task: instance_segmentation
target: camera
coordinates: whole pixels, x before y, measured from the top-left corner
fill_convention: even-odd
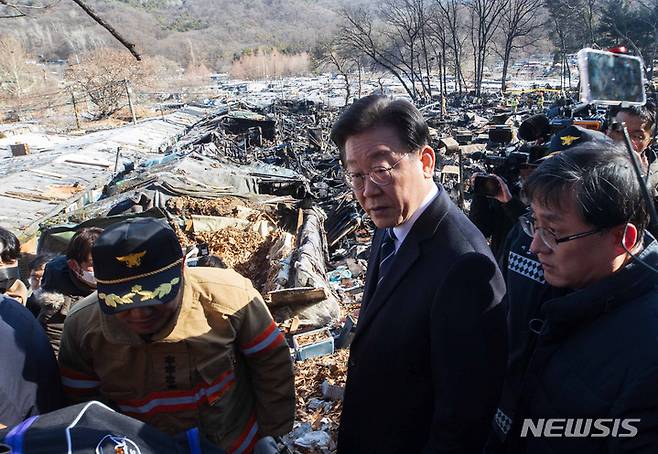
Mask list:
[[[498,195],[501,189],[499,180],[495,176],[491,175],[476,175],[474,179],[473,189],[474,194],[489,197],[494,197]]]
[[[471,153],[470,158],[481,163],[486,174],[494,174],[502,178],[510,188],[519,184],[519,177],[522,168],[529,163],[530,157],[530,153],[523,150],[522,146],[513,146],[509,147],[490,151]],[[499,186],[499,182],[494,176],[489,176],[489,181],[495,181],[495,193],[493,190],[493,183],[485,183],[481,178],[478,184],[478,178],[483,176],[476,176],[473,189],[474,194],[492,197],[498,193]]]

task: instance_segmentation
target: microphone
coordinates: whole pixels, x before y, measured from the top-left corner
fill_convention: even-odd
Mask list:
[[[547,116],[542,114],[538,114],[528,118],[520,124],[518,131],[518,136],[525,141],[534,141],[544,137],[551,133],[550,122]]]

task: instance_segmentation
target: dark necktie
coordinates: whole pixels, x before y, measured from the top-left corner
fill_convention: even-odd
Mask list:
[[[384,233],[383,239],[380,248],[380,256],[378,278],[378,285],[380,284],[383,278],[387,273],[390,268],[395,256],[395,240],[396,238],[392,228],[387,228]]]

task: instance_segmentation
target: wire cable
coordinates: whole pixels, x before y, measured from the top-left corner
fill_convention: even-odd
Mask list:
[[[632,259],[636,261],[643,266],[649,270],[657,274],[658,274],[658,269],[650,265],[636,255],[628,249],[624,243],[624,238],[626,237],[626,233],[628,228],[628,224],[626,224],[623,236],[621,240],[621,245],[622,247],[626,252],[628,254],[632,257]]]

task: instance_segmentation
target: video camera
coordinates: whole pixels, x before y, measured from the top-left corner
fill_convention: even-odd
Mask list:
[[[513,180],[521,166],[528,163],[530,154],[526,152],[519,151],[519,147],[514,146],[499,151],[491,152],[476,152],[471,154],[470,158],[481,162],[489,173],[493,173],[507,180]]]
[[[548,115],[540,114],[532,116],[523,121],[519,127],[518,134],[520,139],[529,142],[535,142],[538,144],[544,144],[548,142],[552,136],[565,128],[573,125],[596,131],[604,131],[606,128],[606,111],[598,108],[591,104],[583,103],[572,109],[561,110],[560,112],[569,114],[569,116],[557,116],[551,117]]]
[[[605,130],[605,112],[592,105],[584,103],[562,111],[567,112],[572,116],[567,118],[563,117],[550,118],[543,114],[533,115],[522,122],[518,129],[518,136],[522,141],[511,146],[512,138],[511,128],[507,126],[494,126],[489,131],[489,142],[487,151],[473,153],[470,158],[482,162],[486,173],[494,174],[502,178],[512,190],[515,185],[520,187],[519,178],[524,169],[530,170],[536,166],[534,162],[550,153],[549,144],[552,136],[568,126],[574,125],[597,131]],[[479,188],[493,188],[493,181],[499,181],[491,176],[488,184],[483,183],[484,175],[478,175],[474,184],[474,191],[476,195],[494,196],[493,189],[480,191]]]
[[[497,126],[489,129],[489,144],[487,151],[470,154],[471,158],[483,163],[486,172],[494,174],[504,179],[510,187],[517,184],[522,168],[534,167],[533,163],[549,153],[549,143],[553,135],[572,125],[596,131],[606,131],[607,105],[627,106],[645,104],[646,98],[642,83],[642,71],[641,60],[636,57],[589,49],[583,49],[579,54],[579,65],[581,69],[580,88],[580,103],[569,97],[563,96],[544,114],[533,115],[523,121],[518,127],[518,137],[523,141],[516,145],[509,146],[512,138],[511,129],[505,126]],[[474,192],[478,194],[478,188],[486,188],[486,184],[475,182]],[[487,191],[483,195],[493,196]],[[490,176],[489,180],[499,180]]]
[[[520,186],[519,179],[521,171],[531,160],[531,150],[527,147],[523,148],[523,144],[509,145],[512,141],[513,135],[510,127],[501,125],[490,128],[489,133],[489,142],[486,150],[481,152],[474,152],[469,156],[472,160],[477,161],[483,166],[483,171],[487,174],[494,174],[502,178],[510,188]],[[474,194],[493,197],[499,193],[499,181],[496,177],[489,175],[476,175],[473,188]]]

